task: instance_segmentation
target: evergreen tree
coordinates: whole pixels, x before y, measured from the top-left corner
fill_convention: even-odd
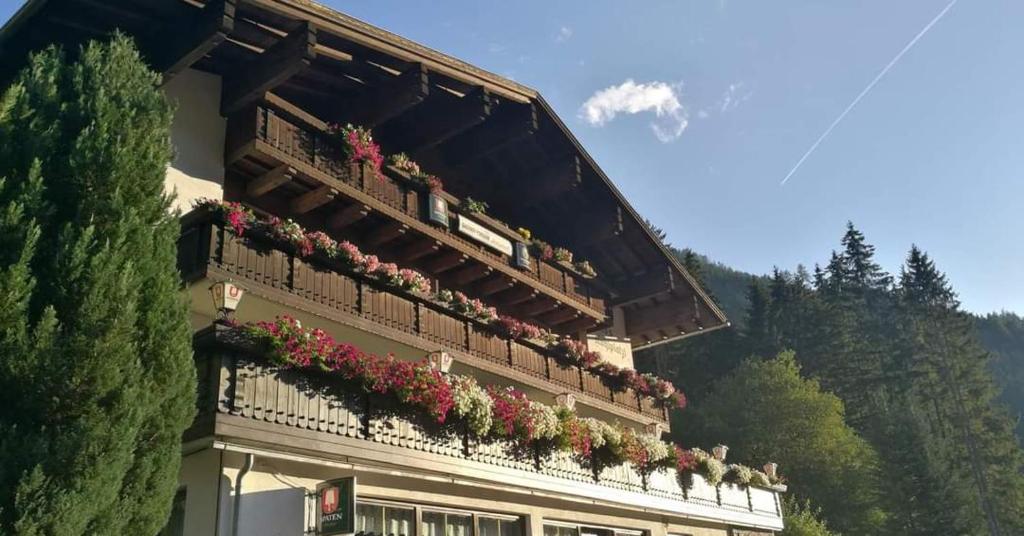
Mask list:
[[[772,355],[776,349],[771,333],[769,324],[770,320],[771,298],[768,291],[759,279],[752,277],[747,290],[748,307],[746,317],[746,337],[749,347],[749,353],[753,355],[767,356]]]
[[[164,174],[171,155],[169,132],[172,110],[157,87],[158,75],[148,71],[130,41],[120,35],[107,44],[89,43],[71,61],[56,47],[35,55],[0,100],[0,233],[0,425],[0,532],[7,534],[155,534],[165,522],[177,484],[181,434],[194,413],[195,375],[191,360],[191,331],[175,265],[178,224],[163,193]]]
[[[902,332],[907,336],[903,356],[908,362],[904,366],[913,373],[912,393],[920,406],[930,408],[929,441],[943,446],[937,461],[950,477],[972,485],[975,501],[960,494],[957,506],[959,518],[974,522],[964,528],[966,533],[1024,534],[1024,457],[1013,435],[1013,423],[995,400],[997,391],[987,367],[988,354],[979,346],[971,319],[959,309],[959,303],[944,274],[939,271],[929,257],[915,246],[911,250],[901,274],[898,292]]]

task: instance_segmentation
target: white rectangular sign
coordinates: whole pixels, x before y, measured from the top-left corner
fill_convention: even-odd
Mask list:
[[[634,367],[633,361],[632,348],[629,339],[621,339],[592,335],[588,335],[588,348],[600,354],[603,359],[619,367]]]
[[[505,238],[475,222],[459,214],[457,221],[457,231],[462,234],[498,251],[510,257],[513,253],[513,246],[511,241]]]

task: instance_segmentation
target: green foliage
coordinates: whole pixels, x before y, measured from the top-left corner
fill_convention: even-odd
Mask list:
[[[820,507],[833,527],[851,534],[881,534],[885,515],[879,504],[878,456],[867,443],[843,422],[843,403],[833,395],[822,391],[816,381],[804,379],[793,354],[786,352],[771,360],[748,360],[717,382],[713,390],[684,420],[684,429],[696,443],[722,442],[730,446],[729,459],[745,463],[768,459],[779,463],[794,495],[803,499],[811,498]]]
[[[983,317],[975,317],[974,321],[979,338],[984,348],[991,353],[990,367],[1000,389],[1000,399],[1011,411],[1016,422],[1016,433],[1019,443],[1024,441],[1024,421],[1021,417],[1024,412],[1024,318],[1013,313],[1004,312],[990,314]]]
[[[786,498],[783,502],[785,529],[778,534],[782,536],[833,536],[837,533],[829,531],[827,526],[820,518],[820,510],[814,509],[809,502],[800,502],[791,498]]]
[[[163,193],[164,174],[172,153],[169,137],[172,110],[157,87],[158,77],[147,69],[129,39],[118,36],[109,43],[89,43],[71,61],[56,47],[35,55],[0,100],[0,227],[0,423],[0,532],[7,534],[156,534],[166,519],[177,484],[181,434],[194,414],[195,373],[191,361],[191,331],[175,265],[178,224]]]
[[[1024,321],[1013,315],[992,315],[982,320],[964,313],[947,279],[924,252],[913,246],[897,279],[885,274],[874,260],[874,249],[856,228],[848,224],[840,251],[833,252],[828,263],[810,273],[800,267],[793,273],[776,270],[770,277],[752,278],[737,271],[724,280],[707,279],[716,295],[746,294],[743,319],[732,305],[729,315],[745,320],[742,328],[671,344],[637,356],[639,365],[657,366],[662,375],[685,387],[692,403],[699,408],[721,388],[717,386],[746,356],[765,357],[787,349],[795,351],[803,376],[817,379],[825,391],[835,393],[846,408],[845,421],[883,455],[877,462],[883,476],[875,490],[888,511],[887,532],[903,534],[988,534],[997,529],[1005,534],[1024,534],[1024,459],[1012,429],[1016,422],[998,402],[1008,401],[1019,416],[1024,406]],[[795,494],[813,499],[835,530],[834,509],[819,500],[820,491],[792,486]],[[684,417],[672,416],[677,430],[688,430]],[[731,446],[735,449],[749,440],[737,433]]]

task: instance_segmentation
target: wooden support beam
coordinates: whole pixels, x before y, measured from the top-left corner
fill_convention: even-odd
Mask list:
[[[569,321],[577,319],[581,316],[580,312],[570,307],[561,307],[542,315],[538,318],[547,325],[559,325]]]
[[[581,316],[577,318],[557,325],[558,330],[567,333],[577,333],[581,331],[589,329],[597,324],[596,320],[588,316]]]
[[[360,203],[354,203],[332,214],[328,219],[327,226],[330,230],[337,231],[349,226],[361,220],[369,215],[373,210],[369,207]]]
[[[435,146],[485,121],[491,114],[491,96],[482,86],[460,97],[447,91],[432,87],[430,96],[412,111],[395,120],[386,123],[380,127],[378,136],[388,151],[414,153]]]
[[[291,211],[298,214],[304,214],[316,209],[331,201],[338,195],[338,191],[327,185],[323,185],[299,196],[291,200],[290,205]]]
[[[394,240],[404,235],[408,230],[408,226],[399,222],[391,222],[380,226],[369,233],[366,238],[366,243],[372,247],[378,247]]]
[[[536,133],[539,127],[537,112],[532,103],[520,103],[507,102],[501,104],[496,112],[484,123],[446,142],[441,151],[446,163],[453,167],[459,167],[486,156]]]
[[[492,268],[484,264],[472,264],[457,271],[453,276],[453,280],[456,285],[464,286],[489,276],[493,272]]]
[[[370,128],[374,127],[398,116],[423,102],[430,93],[427,71],[421,64],[415,64],[401,74],[377,87],[367,87],[362,94],[348,101],[339,114],[337,119]]]
[[[697,329],[693,318],[692,309],[688,307],[685,301],[671,300],[655,306],[636,310],[630,310],[625,313],[626,335],[631,336],[641,333],[648,333],[660,329],[665,329],[675,326],[680,325]]]
[[[653,297],[671,294],[675,289],[678,282],[673,269],[668,263],[660,266],[654,266],[643,276],[632,278],[621,284],[613,285],[621,297],[613,302],[613,305],[623,306],[641,302]]]
[[[195,64],[221,44],[235,28],[236,0],[211,0],[201,9],[197,9],[180,19],[167,22],[150,39],[142,38],[144,50],[148,51],[151,65],[157,71],[163,73],[163,84],[175,75]]]
[[[507,305],[516,305],[534,299],[539,295],[539,291],[528,285],[519,285],[497,295],[497,299]]]
[[[400,249],[397,256],[401,262],[406,263],[412,262],[423,257],[433,254],[440,250],[441,245],[440,241],[428,238],[424,238],[416,241]]]
[[[521,317],[534,317],[554,310],[561,307],[562,305],[559,301],[545,297],[522,305],[518,308],[518,312]]]
[[[566,234],[575,239],[572,244],[577,248],[581,249],[593,244],[606,241],[615,238],[622,237],[625,233],[625,225],[621,207],[616,206],[613,210],[606,210],[596,207],[591,207],[591,217],[584,217],[569,225],[566,229]]]
[[[515,285],[515,281],[503,274],[500,274],[483,281],[478,286],[477,284],[476,293],[484,297],[510,289]]]
[[[259,197],[275,189],[292,180],[296,173],[296,170],[286,164],[282,164],[269,170],[261,176],[251,180],[246,187],[246,194],[250,197],[254,198]]]
[[[573,155],[537,170],[528,177],[524,177],[525,183],[530,186],[522,189],[524,196],[531,202],[537,203],[549,201],[562,195],[581,188],[583,183],[581,162],[578,155]]]
[[[458,251],[453,250],[441,254],[425,262],[424,266],[429,272],[434,274],[444,272],[452,269],[463,264],[468,260],[468,256]]]
[[[316,55],[316,29],[308,22],[302,22],[296,29],[251,61],[238,67],[234,75],[224,77],[225,84],[222,91],[221,114],[227,116],[262,97],[265,93],[280,85],[309,66]]]

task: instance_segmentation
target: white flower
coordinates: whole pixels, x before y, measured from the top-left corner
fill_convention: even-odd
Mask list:
[[[558,434],[560,430],[560,421],[554,409],[549,406],[536,402],[530,401],[530,410],[534,427],[532,439],[554,439]]]
[[[648,462],[655,463],[668,457],[670,453],[669,445],[662,441],[656,436],[649,434],[637,434],[636,439],[648,454]]]
[[[492,410],[493,402],[485,390],[479,386],[474,378],[465,376],[451,375],[450,380],[452,388],[454,404],[453,409],[456,415],[465,420],[473,433],[478,436],[484,436],[489,432],[492,424]]]

